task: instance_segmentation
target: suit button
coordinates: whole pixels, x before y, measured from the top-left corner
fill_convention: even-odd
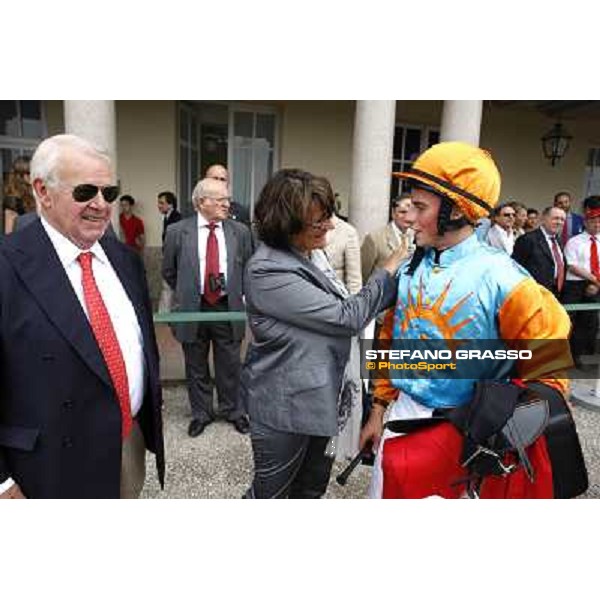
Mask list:
[[[62,440],[62,446],[65,448],[71,448],[73,445],[73,441],[71,437],[67,436],[64,436]]]

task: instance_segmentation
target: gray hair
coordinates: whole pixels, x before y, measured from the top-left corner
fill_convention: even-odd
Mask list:
[[[199,200],[206,197],[207,193],[211,187],[216,187],[220,185],[226,185],[223,183],[215,180],[211,178],[205,178],[198,181],[192,193],[192,204],[196,207]]]
[[[88,141],[78,136],[70,134],[59,134],[46,139],[41,142],[36,149],[32,157],[30,167],[30,179],[32,183],[37,179],[42,180],[48,186],[54,186],[58,184],[59,180],[58,170],[62,159],[66,153],[70,150],[76,151],[87,155],[105,160],[110,167],[111,161],[107,152],[95,146]],[[36,193],[34,188],[34,194],[38,200]]]

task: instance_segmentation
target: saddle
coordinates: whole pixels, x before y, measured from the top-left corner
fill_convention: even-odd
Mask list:
[[[513,383],[493,382],[477,382],[473,400],[465,405],[451,409],[435,410],[431,418],[390,421],[385,426],[392,432],[406,434],[444,422],[451,422],[465,438],[460,462],[467,472],[467,478],[454,483],[466,484],[467,495],[477,498],[484,478],[494,475],[507,476],[522,466],[529,480],[534,482],[535,472],[526,451],[541,435],[545,436],[553,472],[554,497],[562,498],[573,497],[580,494],[587,489],[587,473],[574,423],[560,393],[542,384],[532,384],[528,387],[522,387]]]

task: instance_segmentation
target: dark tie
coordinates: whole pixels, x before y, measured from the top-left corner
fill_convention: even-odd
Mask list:
[[[590,257],[590,271],[596,278],[600,278],[600,262],[598,254],[597,242],[596,241],[595,236],[591,236]]]
[[[569,238],[568,234],[569,226],[569,217],[567,214],[567,216],[564,223],[562,231],[561,240],[564,248]]]
[[[220,296],[219,261],[219,251],[218,242],[215,231],[217,224],[216,222],[211,222],[206,226],[210,230],[207,241],[204,286],[204,297],[206,302],[212,305],[216,304]],[[209,285],[212,278],[213,286]]]
[[[78,260],[81,266],[84,298],[92,331],[103,356],[120,405],[122,420],[122,437],[126,438],[131,431],[132,425],[131,405],[130,400],[128,378],[123,357],[113,325],[94,278],[92,267],[92,253],[88,252],[79,255]]]
[[[556,287],[558,292],[561,292],[564,282],[565,272],[563,259],[556,239],[553,235],[552,240],[552,252],[554,257],[554,261],[556,265]]]

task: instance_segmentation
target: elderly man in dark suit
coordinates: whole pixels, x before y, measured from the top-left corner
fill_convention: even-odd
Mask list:
[[[113,204],[119,192],[109,158],[86,141],[73,135],[58,135],[41,142],[31,161],[31,178],[41,217],[9,238],[0,247],[0,497],[19,498],[100,498],[137,497],[142,489],[145,472],[145,449],[155,452],[160,483],[164,481],[164,460],[158,354],[144,269],[140,258],[112,237],[104,235],[109,224]]]
[[[565,220],[565,212],[559,207],[547,207],[542,213],[540,227],[521,236],[515,242],[512,258],[528,270],[532,277],[540,284],[552,292],[558,298],[564,285],[567,266],[563,248],[559,239]]]
[[[252,253],[251,231],[245,226],[228,218],[230,198],[226,183],[217,179],[207,178],[199,182],[193,191],[192,200],[197,210],[197,214],[168,227],[165,241],[162,273],[165,280],[174,291],[173,311],[243,311],[242,280],[245,265]],[[186,375],[192,413],[188,434],[193,437],[200,435],[208,424],[217,416],[213,409],[213,391],[208,362],[209,349],[212,344],[220,416],[231,422],[240,433],[248,433],[249,425],[238,398],[241,342],[245,331],[245,323],[224,321],[200,324],[191,322],[175,324],[174,336],[182,345],[185,358]]]

